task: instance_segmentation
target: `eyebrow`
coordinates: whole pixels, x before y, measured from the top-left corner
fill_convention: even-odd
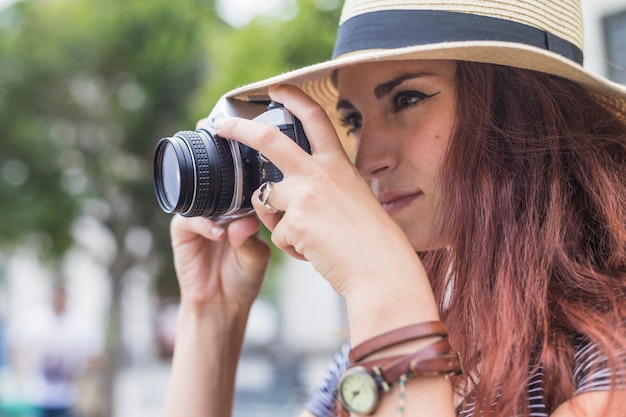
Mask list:
[[[393,89],[407,80],[421,77],[429,75],[433,75],[425,72],[418,72],[416,73],[409,73],[401,75],[379,85],[374,88],[374,94],[377,99],[380,99],[391,92]]]
[[[348,110],[352,110],[356,108],[347,100],[339,100],[336,106],[336,110],[346,109]]]
[[[374,94],[377,99],[381,99],[392,91],[396,87],[401,84],[405,81],[410,79],[419,78],[425,76],[434,75],[426,72],[417,72],[415,73],[409,73],[401,75],[381,84],[377,85],[374,89]],[[349,101],[345,100],[339,100],[336,106],[336,110],[345,109],[353,109],[355,108]]]

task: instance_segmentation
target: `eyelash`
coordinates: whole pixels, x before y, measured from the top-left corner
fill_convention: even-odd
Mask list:
[[[342,127],[347,128],[347,134],[350,135],[360,128],[361,124],[361,117],[357,112],[351,113],[344,117],[341,117],[339,121]]]
[[[438,95],[441,91],[429,95],[419,91],[407,90],[400,90],[396,91],[392,91],[390,95],[392,104],[394,108],[392,112],[396,113],[408,109],[418,104],[424,100],[432,97]],[[351,113],[339,120],[342,127],[347,128],[347,134],[350,135],[360,128],[362,122],[360,114],[355,112],[356,113]],[[412,102],[404,105],[399,105],[398,102],[402,98],[407,98],[416,99]]]
[[[429,95],[419,91],[407,90],[399,90],[397,91],[392,91],[391,95],[391,99],[394,109],[394,113],[396,113],[410,108],[418,104],[422,101],[437,95],[441,91]],[[408,104],[400,105],[398,101],[402,98],[407,98],[414,99],[414,101]]]

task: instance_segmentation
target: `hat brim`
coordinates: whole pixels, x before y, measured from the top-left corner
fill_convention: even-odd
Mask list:
[[[226,97],[249,101],[267,99],[269,86],[277,84],[290,84],[298,86],[325,109],[335,126],[339,127],[338,118],[335,108],[337,101],[337,91],[332,81],[332,75],[338,68],[370,62],[401,60],[458,60],[503,65],[532,70],[551,74],[571,80],[580,84],[597,96],[601,103],[612,109],[624,119],[626,112],[626,87],[589,72],[582,66],[558,54],[539,48],[517,43],[494,41],[461,41],[422,45],[392,49],[365,50],[344,55],[331,60],[298,69],[235,89],[225,94]],[[347,148],[351,148],[350,143],[340,130],[338,132]]]

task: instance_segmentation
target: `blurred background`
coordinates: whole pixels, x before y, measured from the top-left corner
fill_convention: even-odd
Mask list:
[[[159,209],[152,187],[152,158],[157,139],[191,127],[209,112],[221,94],[235,87],[330,57],[341,5],[340,0],[0,0],[0,416],[34,417],[36,405],[74,408],[79,417],[137,417],[162,415],[168,381],[178,297],[169,244],[168,226],[170,217]],[[295,416],[325,370],[333,354],[346,339],[347,324],[343,303],[306,263],[293,260],[275,251],[263,292],[253,309],[237,379],[235,416]],[[585,66],[597,73],[626,84],[626,2],[622,0],[583,0],[586,27]]]

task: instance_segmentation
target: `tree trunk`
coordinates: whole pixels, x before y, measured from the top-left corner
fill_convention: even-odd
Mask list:
[[[122,249],[109,269],[111,293],[108,322],[106,333],[106,343],[104,355],[105,355],[102,371],[102,409],[97,417],[114,417],[115,407],[115,385],[118,373],[122,366],[123,362],[122,324],[121,300],[124,286],[123,277],[132,264],[132,260],[128,253],[123,251],[123,240],[118,239],[118,247]]]

